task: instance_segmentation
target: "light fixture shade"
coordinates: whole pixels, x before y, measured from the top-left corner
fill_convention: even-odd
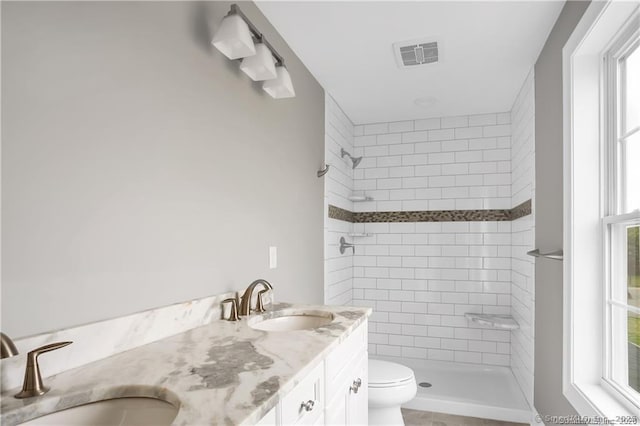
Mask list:
[[[274,79],[265,81],[263,84],[263,90],[264,90],[275,99],[288,98],[295,97],[295,93],[291,78],[287,70],[284,66],[276,66],[277,77]]]
[[[236,59],[245,57],[255,55],[256,51],[248,25],[239,15],[233,14],[225,17],[222,22],[220,27],[212,40],[212,44],[222,53],[230,59]]]
[[[254,81],[260,81],[273,79],[277,77],[275,66],[275,60],[269,48],[264,43],[257,43],[255,46],[256,54],[252,56],[244,58],[239,68]]]

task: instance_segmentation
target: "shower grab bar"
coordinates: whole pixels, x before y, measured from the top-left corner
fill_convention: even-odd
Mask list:
[[[529,251],[525,254],[535,257],[540,257],[545,258],[562,261],[563,259],[563,250],[561,249],[552,252],[546,253],[540,253],[540,249],[536,249]]]

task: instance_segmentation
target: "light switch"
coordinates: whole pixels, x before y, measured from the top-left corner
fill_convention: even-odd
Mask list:
[[[277,267],[277,247],[275,246],[270,246],[269,249],[269,265],[270,269],[276,269]]]

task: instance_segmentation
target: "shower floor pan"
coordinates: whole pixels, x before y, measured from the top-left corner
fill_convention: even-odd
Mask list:
[[[415,374],[417,383],[425,382],[432,385],[428,387],[418,386],[417,394],[415,398],[402,406],[405,408],[513,422],[529,423],[532,419],[532,412],[510,369],[506,367],[496,367],[470,364],[375,356],[375,358],[390,361],[405,365],[413,369]]]

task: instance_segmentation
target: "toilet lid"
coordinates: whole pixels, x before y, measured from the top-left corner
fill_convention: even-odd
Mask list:
[[[398,383],[413,379],[414,375],[413,371],[408,367],[395,363],[381,360],[369,359],[369,385],[381,385]]]

